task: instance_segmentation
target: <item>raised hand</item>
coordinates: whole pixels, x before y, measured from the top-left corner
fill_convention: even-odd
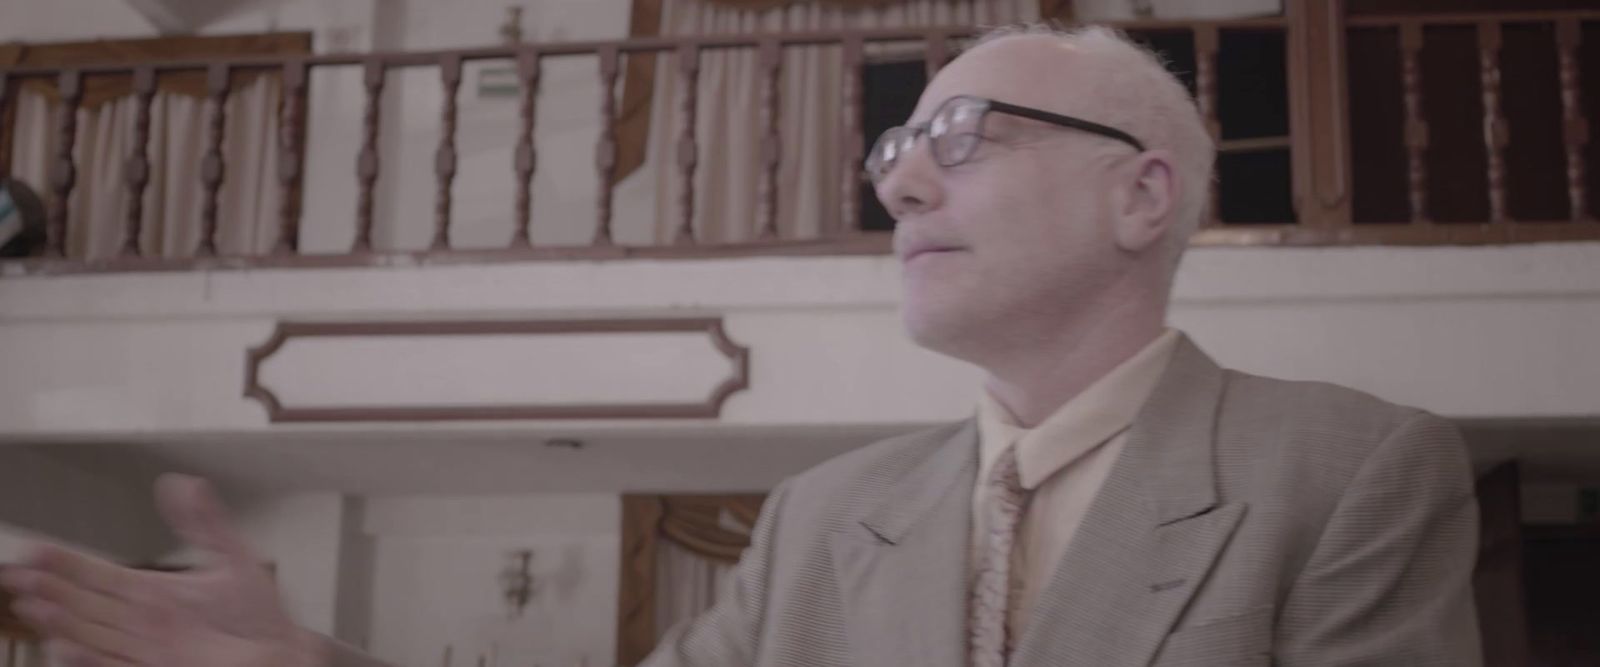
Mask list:
[[[13,609],[17,616],[47,638],[50,652],[67,665],[134,667],[319,667],[328,664],[326,640],[297,626],[287,616],[271,577],[230,522],[221,501],[206,481],[189,476],[165,475],[156,484],[157,503],[167,522],[181,539],[203,555],[204,565],[190,571],[171,573],[137,570],[53,545],[37,545],[23,562],[0,569],[0,584],[14,595]]]

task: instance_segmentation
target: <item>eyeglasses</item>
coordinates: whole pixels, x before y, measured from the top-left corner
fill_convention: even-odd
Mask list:
[[[889,128],[877,140],[865,160],[865,171],[874,184],[881,182],[893,169],[901,157],[911,151],[919,137],[925,134],[929,137],[932,154],[937,164],[946,168],[956,166],[970,159],[983,138],[984,121],[989,112],[998,112],[1092,133],[1126,143],[1141,152],[1145,150],[1144,144],[1128,133],[1106,125],[1074,117],[973,96],[963,95],[949,98],[937,108],[927,123]]]

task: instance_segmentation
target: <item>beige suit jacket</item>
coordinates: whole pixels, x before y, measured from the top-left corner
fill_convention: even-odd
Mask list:
[[[1272,380],[1222,369],[1185,338],[1128,435],[1129,440],[1037,604],[1013,654],[1012,667],[1328,665],[1480,665],[1481,659],[1471,587],[1476,551],[1476,508],[1469,466],[1457,431],[1437,417],[1332,385]],[[971,421],[878,443],[832,460],[785,482],[770,496],[732,587],[709,613],[673,629],[644,664],[650,667],[956,667],[965,664],[965,613],[971,491],[977,468],[977,430]],[[365,667],[381,664],[345,648],[336,648],[336,667]]]
[[[1129,440],[1024,627],[1011,664],[1017,667],[1324,665],[1479,665],[1481,660],[1471,587],[1477,528],[1471,473],[1458,433],[1442,419],[1331,385],[1271,380],[1222,369],[1185,339],[1129,434]],[[645,664],[651,667],[773,666],[956,667],[965,664],[965,618],[970,499],[977,461],[977,429],[971,422],[888,440],[837,458],[785,482],[769,498],[731,590],[709,613],[673,629]]]

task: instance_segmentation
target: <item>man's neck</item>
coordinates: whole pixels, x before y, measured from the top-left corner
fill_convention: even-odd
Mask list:
[[[1063,327],[1058,335],[1042,337],[1031,344],[1011,345],[1002,358],[983,365],[990,371],[986,386],[992,397],[1009,411],[1021,427],[1034,428],[1062,406],[1153,342],[1165,329],[1164,309],[1133,308],[1099,314],[1080,325]]]

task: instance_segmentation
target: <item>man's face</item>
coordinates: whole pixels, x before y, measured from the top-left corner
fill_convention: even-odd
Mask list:
[[[1029,323],[1065,322],[1116,277],[1120,257],[1106,215],[1109,160],[1096,156],[1132,154],[1131,147],[1114,148],[1103,138],[997,112],[987,113],[972,157],[957,166],[940,167],[926,138],[920,139],[876,184],[876,194],[897,221],[895,247],[903,265],[904,319],[912,338],[925,347],[961,358],[993,346]],[[989,42],[966,53],[945,67],[926,88],[908,125],[925,124],[949,99],[966,94],[1115,124],[1083,103],[1074,104],[1073,89],[1087,90],[1093,71],[1075,54],[1052,38],[1027,36]]]

